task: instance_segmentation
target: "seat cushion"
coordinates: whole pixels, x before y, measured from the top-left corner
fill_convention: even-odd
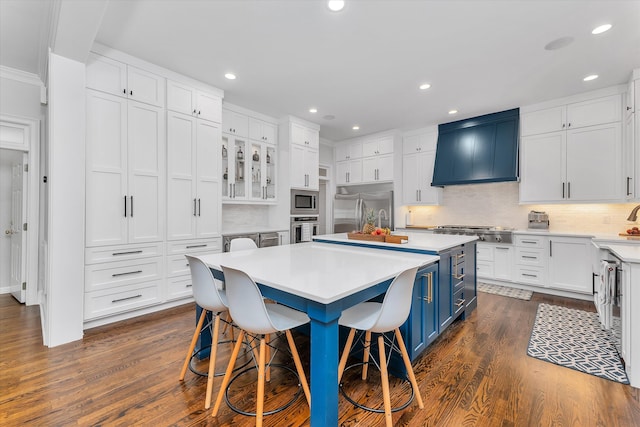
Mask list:
[[[360,330],[367,330],[371,329],[377,320],[382,307],[382,303],[372,302],[363,302],[344,311],[339,319],[339,325]]]
[[[281,304],[265,304],[268,313],[272,323],[277,329],[277,331],[283,331],[300,326],[309,322],[310,318],[304,313]]]

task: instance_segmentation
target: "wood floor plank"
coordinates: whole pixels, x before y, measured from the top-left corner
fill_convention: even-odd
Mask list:
[[[53,348],[42,347],[39,308],[19,305],[10,295],[0,295],[0,425],[13,427],[26,425],[61,426],[71,425],[252,426],[256,420],[234,413],[224,403],[217,418],[203,408],[207,380],[188,371],[184,383],[177,380],[196,320],[192,304],[85,331],[83,340]],[[455,322],[414,363],[414,373],[426,407],[420,411],[415,401],[407,409],[393,414],[394,426],[461,426],[486,427],[555,426],[640,426],[640,390],[528,357],[526,351],[538,304],[542,302],[593,311],[593,303],[537,294],[529,302],[480,292],[477,311],[464,322]],[[370,380],[361,381],[358,368],[345,374],[354,397],[371,406],[381,406],[381,387],[370,368]],[[264,417],[265,426],[306,426],[309,422],[309,408],[302,394],[293,405],[280,413]],[[340,396],[339,426],[380,426],[385,415],[367,412],[353,406]],[[267,385],[267,405],[277,405],[297,391],[297,385],[273,372],[271,383]],[[305,371],[309,373],[309,342],[306,336],[296,334],[295,339]],[[402,401],[407,388],[391,381],[391,398],[394,405]],[[217,366],[225,366],[231,350],[227,344],[219,347]],[[250,383],[240,400],[247,405],[255,405],[255,390]],[[275,355],[277,360],[293,368],[284,350]],[[213,389],[215,398],[222,378],[215,377]],[[282,350],[286,349],[286,340],[281,340]]]

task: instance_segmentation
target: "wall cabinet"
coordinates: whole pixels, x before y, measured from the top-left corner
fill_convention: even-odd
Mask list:
[[[193,116],[205,120],[212,121],[217,123],[221,123],[221,109],[222,101],[220,97],[197,89],[185,84],[168,79],[167,84],[167,108],[168,110]]]
[[[93,90],[87,90],[86,145],[86,247],[160,241],[164,239],[165,185],[165,129],[164,112],[161,108]]]
[[[362,183],[362,161],[363,160],[359,159],[352,160],[342,161],[336,163],[336,184],[338,185],[353,184]]]
[[[362,163],[362,182],[369,182],[392,181],[394,177],[393,174],[393,154],[388,154],[384,155],[378,155],[374,157],[363,158]]]
[[[335,161],[338,162],[349,160],[353,160],[362,158],[363,154],[363,146],[362,142],[357,142],[353,143],[343,143],[336,146],[335,151]]]
[[[571,202],[594,201],[610,202],[621,201],[625,198],[622,173],[622,144],[620,123],[606,124],[538,135],[523,137],[521,143],[521,167],[520,202],[525,203],[569,201]]]
[[[249,120],[249,135],[250,139],[262,142],[274,144],[277,142],[277,127],[275,124],[254,118],[250,117]]]
[[[319,129],[297,123],[290,120],[287,124],[288,128],[290,156],[289,161],[290,187],[315,190],[319,190]]]
[[[365,157],[375,156],[388,154],[392,154],[394,151],[394,141],[393,136],[385,136],[383,137],[376,137],[368,139],[363,141],[362,146],[362,156]]]
[[[403,136],[403,203],[407,205],[436,205],[440,204],[442,193],[441,188],[431,186],[433,175],[438,134],[435,130],[433,131],[410,135]]]
[[[640,69],[635,70],[627,87],[627,91],[625,95],[623,122],[624,170],[626,197],[627,201],[636,201],[640,200],[640,114],[637,113],[638,105],[640,105]]]
[[[168,157],[168,240],[203,238],[210,238],[219,235],[220,211],[220,180],[219,176],[220,152],[220,127],[218,123],[198,119],[188,115],[173,112],[169,112],[167,125]]]
[[[227,109],[222,109],[222,131],[231,135],[239,137],[245,137],[245,138],[249,136],[249,119],[246,115]]]
[[[591,238],[586,238],[564,237],[550,236],[548,242],[549,247],[548,260],[549,281],[548,286],[552,288],[567,291],[589,294],[593,294],[593,287],[591,273]]]
[[[233,136],[229,134],[222,134],[222,167],[223,199],[232,202],[255,203],[276,202],[278,170],[277,166],[278,162],[276,149],[275,145]]]
[[[88,57],[86,68],[86,86],[89,88],[160,107],[165,107],[165,78],[141,69],[107,57],[90,52]]]

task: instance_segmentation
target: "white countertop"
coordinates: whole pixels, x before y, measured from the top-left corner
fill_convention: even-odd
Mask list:
[[[600,248],[607,249],[611,252],[617,257],[624,262],[633,263],[640,263],[640,245],[618,244],[605,243],[599,245]]]
[[[220,234],[224,236],[243,234],[247,234],[262,233],[284,231],[289,231],[288,229],[280,227],[280,228],[275,227],[261,226],[244,226],[240,227],[232,228],[228,229],[224,229]]]
[[[467,243],[477,240],[477,236],[454,235],[442,234],[435,234],[419,232],[394,232],[393,234],[408,236],[408,242],[400,244],[348,239],[347,233],[343,233],[314,236],[314,239],[320,239],[340,243],[347,242],[351,244],[379,246],[381,247],[394,248],[402,247],[402,249],[409,249],[435,252],[439,252]]]
[[[375,249],[354,247],[323,243],[310,242],[301,244],[278,246],[233,252],[210,254],[199,257],[210,267],[219,270],[221,265],[243,270],[257,282],[282,291],[324,304],[328,304],[394,277],[409,268],[431,264],[439,260],[439,256],[399,252],[383,251]]]
[[[569,231],[553,231],[541,229],[518,229],[513,231],[514,234],[529,235],[547,235],[563,237],[580,237],[591,238],[595,236],[589,233],[585,233]]]

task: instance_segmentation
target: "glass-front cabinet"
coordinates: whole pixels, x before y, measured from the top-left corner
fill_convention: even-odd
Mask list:
[[[239,137],[229,134],[222,134],[222,158],[223,200],[230,202],[255,202],[259,203],[272,202],[276,201],[277,162],[276,145],[253,140],[249,141],[243,137]]]

